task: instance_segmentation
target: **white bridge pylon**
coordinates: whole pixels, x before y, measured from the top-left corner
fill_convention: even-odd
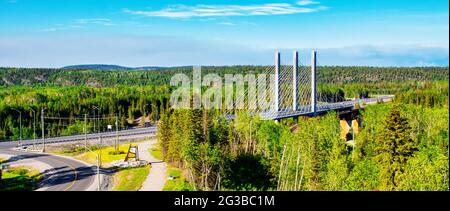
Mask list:
[[[315,115],[317,111],[316,76],[316,57],[317,53],[313,49],[311,59],[311,67],[304,66],[299,63],[299,56],[298,51],[293,51],[293,61],[289,64],[282,64],[280,52],[278,50],[275,54],[275,62],[274,66],[269,66],[264,72],[264,74],[271,76],[274,83],[266,88],[258,87],[258,89],[266,89],[264,93],[268,93],[272,96],[271,107],[264,110],[257,109],[249,112],[255,115],[259,115],[264,119],[279,119],[294,116],[308,115],[310,114]],[[244,104],[246,100],[254,103],[249,95],[246,99],[241,97],[236,99],[235,105]],[[229,118],[234,118],[234,112],[229,115]],[[249,94],[247,89],[245,91],[245,95]]]
[[[263,119],[275,119],[293,116],[299,116],[305,114],[310,114],[315,115],[317,111],[316,76],[316,64],[317,54],[315,50],[313,50],[311,56],[311,67],[307,67],[303,65],[299,64],[299,56],[298,51],[293,51],[292,64],[281,64],[281,56],[279,50],[275,54],[275,64],[273,73],[275,78],[274,93],[275,104],[272,109],[259,112]]]
[[[311,56],[311,66],[302,65],[299,59],[298,51],[293,51],[292,64],[282,64],[281,56],[279,50],[275,54],[275,65],[266,67],[258,77],[257,88],[254,86],[257,82],[246,79],[249,85],[246,87],[243,82],[236,86],[236,92],[231,92],[232,94],[225,93],[226,106],[222,110],[227,119],[234,119],[239,111],[247,112],[251,115],[258,115],[264,120],[277,120],[302,116],[316,116],[317,114],[333,110],[354,109],[356,105],[391,100],[393,96],[384,96],[375,98],[357,99],[349,101],[341,101],[345,99],[327,99],[326,95],[323,97],[318,95],[316,75],[317,69],[317,52],[312,49]],[[269,76],[270,80],[269,86],[266,82],[266,76]],[[235,88],[233,82],[233,86],[227,86],[227,89],[231,88]]]
[[[270,109],[263,111],[251,112],[254,114],[259,115],[265,120],[277,120],[301,116],[315,116],[320,112],[324,112],[333,110],[352,109],[358,104],[371,103],[382,101],[391,100],[392,96],[384,96],[375,98],[357,99],[349,101],[330,103],[325,101],[318,104],[317,95],[316,75],[317,67],[317,52],[312,49],[311,56],[311,66],[307,67],[299,63],[298,51],[294,51],[293,56],[293,65],[283,65],[280,61],[280,53],[277,51],[275,55],[275,64],[274,68],[268,68],[268,74],[275,74],[275,80],[273,93],[275,96],[275,105]]]

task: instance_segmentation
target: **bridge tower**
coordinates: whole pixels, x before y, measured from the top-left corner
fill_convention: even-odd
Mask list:
[[[280,108],[282,105],[281,100],[286,98],[281,97],[286,95],[288,93],[282,93],[282,90],[280,90],[280,84],[282,80],[281,75],[286,75],[286,73],[281,73],[282,70],[280,62],[280,52],[276,50],[275,59],[275,77],[274,86],[275,90],[274,105],[273,111],[278,112],[286,108]],[[298,111],[299,109],[299,93],[301,84],[299,84],[299,62],[298,51],[295,50],[293,53],[292,86],[292,111]],[[317,53],[313,49],[311,59],[311,81],[310,88],[311,86],[310,97],[310,112],[316,115],[317,110],[317,106],[316,75]]]
[[[311,111],[314,115],[315,117],[317,109],[316,88],[316,57],[317,55],[315,50],[312,51],[311,64]]]
[[[279,87],[280,79],[280,72],[281,68],[280,63],[280,53],[281,52],[277,51],[275,57],[275,109],[274,109],[277,113],[280,109],[280,91]]]
[[[298,82],[298,51],[294,51],[293,56],[293,80],[292,85],[293,95],[293,111],[297,111],[298,109],[298,88],[299,84],[297,84]]]

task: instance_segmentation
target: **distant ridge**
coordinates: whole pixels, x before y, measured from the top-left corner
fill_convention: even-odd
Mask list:
[[[61,69],[76,70],[122,70],[126,71],[129,70],[155,70],[162,69],[165,67],[150,67],[152,66],[144,67],[128,67],[116,65],[95,64],[86,64],[84,65],[74,65],[62,67]]]

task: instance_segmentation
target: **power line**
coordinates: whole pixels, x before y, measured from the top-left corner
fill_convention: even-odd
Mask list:
[[[45,119],[56,120],[85,120],[85,119],[86,118],[83,117],[44,117]],[[102,117],[87,117],[86,119],[87,119],[90,120],[106,119],[109,120],[109,119],[113,119],[116,117],[114,116],[104,116]]]

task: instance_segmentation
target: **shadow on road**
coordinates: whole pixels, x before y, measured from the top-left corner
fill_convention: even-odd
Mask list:
[[[49,169],[41,173],[44,177],[39,187],[39,188],[43,188],[48,187],[47,191],[48,190],[53,190],[54,187],[59,186],[65,184],[68,186],[76,179],[76,181],[81,181],[90,177],[97,175],[97,166],[83,167],[75,168],[75,170],[67,166],[66,167],[62,167]],[[115,173],[121,169],[114,167],[108,168],[101,168],[100,171],[101,174],[107,176],[111,176]],[[72,190],[74,187],[69,188]],[[79,190],[75,188],[74,190]]]
[[[27,159],[31,159],[35,158],[49,156],[46,154],[25,154],[21,155],[17,155],[13,156],[6,160],[1,163],[7,163],[14,162]]]
[[[81,167],[73,169],[69,166],[65,166],[61,167],[49,169],[41,173],[44,178],[40,184],[39,188],[43,188],[48,187],[48,190],[61,190],[61,188],[55,188],[58,186],[65,184],[67,184],[67,187],[76,180],[78,182],[97,174],[96,166],[88,167]],[[73,185],[70,189],[75,188]]]

